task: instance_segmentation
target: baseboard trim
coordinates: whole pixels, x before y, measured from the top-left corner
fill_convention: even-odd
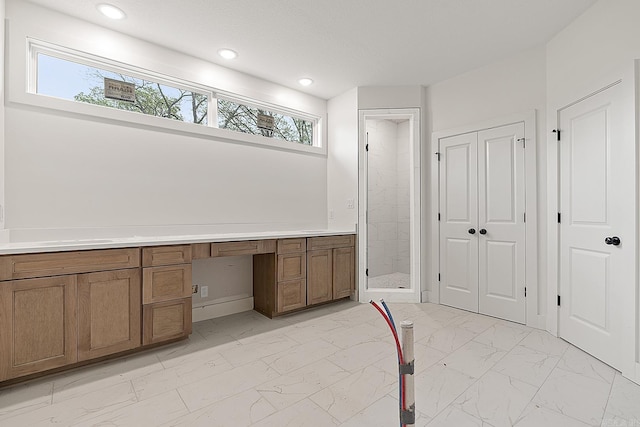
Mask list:
[[[254,298],[252,297],[220,303],[214,303],[199,307],[194,307],[192,311],[192,321],[195,322],[207,320],[229,315],[251,310],[254,308]]]

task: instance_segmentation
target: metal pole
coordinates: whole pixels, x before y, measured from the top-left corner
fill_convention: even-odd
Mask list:
[[[415,400],[414,377],[414,339],[413,322],[409,321],[401,321],[402,339],[402,351],[405,365],[401,366],[400,370],[404,383],[403,399],[406,409],[401,412],[401,424],[407,427],[411,427],[415,426]]]

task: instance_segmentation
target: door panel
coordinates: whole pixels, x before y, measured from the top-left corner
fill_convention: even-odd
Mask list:
[[[567,136],[572,136],[568,142],[571,156],[568,183],[571,187],[571,219],[573,223],[594,224],[607,224],[608,174],[608,158],[607,154],[609,142],[607,135],[607,111],[610,105],[601,105],[576,117],[571,120],[570,130]]]
[[[477,204],[477,133],[473,132],[440,140],[440,204],[441,210],[440,233],[440,303],[477,312],[478,306],[478,263]],[[473,228],[474,234],[468,233]]]
[[[572,248],[569,263],[570,279],[571,315],[575,320],[583,322],[585,326],[598,329],[606,333],[609,323],[607,319],[609,315],[607,304],[610,287],[610,254],[580,249]]]
[[[517,267],[516,242],[488,242],[486,245],[486,252],[487,264],[493,267],[487,270],[487,288],[486,295],[492,297],[505,299],[511,302],[517,299],[517,290],[515,278]]]
[[[636,198],[635,171],[635,141],[632,133],[625,134],[622,84],[618,84],[559,111],[560,147],[560,210],[563,218],[560,227],[560,294],[562,298],[559,314],[559,335],[568,341],[616,368],[620,369],[623,344],[624,318],[622,311],[635,287],[635,202]],[[605,244],[605,237],[618,236],[623,242],[617,246]]]
[[[524,137],[524,123],[515,124],[478,132],[478,203],[479,275],[478,281],[479,291],[479,312],[485,314],[521,323],[526,323],[526,309],[524,296],[525,280],[525,225],[524,221],[525,197],[524,146],[522,142]],[[487,233],[482,234],[483,228]]]

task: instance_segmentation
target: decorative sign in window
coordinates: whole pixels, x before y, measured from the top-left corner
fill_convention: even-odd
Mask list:
[[[104,94],[105,98],[107,98],[134,103],[136,99],[135,98],[135,84],[123,81],[120,81],[107,78],[104,78]]]
[[[263,129],[270,131],[273,131],[274,127],[275,121],[274,117],[266,114],[260,114],[259,112],[257,119],[257,124],[258,128]]]

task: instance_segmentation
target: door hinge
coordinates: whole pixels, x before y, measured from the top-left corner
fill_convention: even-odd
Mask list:
[[[557,295],[557,305],[560,306],[561,306],[561,299],[560,295]]]
[[[526,299],[527,295],[527,289],[528,288],[524,287],[524,296]]]
[[[369,151],[369,147],[368,142],[365,146],[365,151],[369,152],[367,151]]]
[[[368,267],[365,271],[365,274],[368,278]]]
[[[441,275],[442,274],[438,273],[438,280],[440,283],[441,279]]]
[[[441,219],[441,215],[442,214],[438,213],[438,221],[442,220]]]
[[[558,212],[557,217],[557,221],[560,225],[561,221],[561,214],[562,213]]]
[[[526,222],[526,213],[527,212],[523,213],[523,222],[527,223]]]
[[[560,141],[561,139],[561,133],[560,129],[555,129],[551,131],[554,133],[556,133],[557,141]]]
[[[437,159],[437,161],[440,161],[440,157],[441,153],[439,152],[435,152],[434,154],[436,155]]]

